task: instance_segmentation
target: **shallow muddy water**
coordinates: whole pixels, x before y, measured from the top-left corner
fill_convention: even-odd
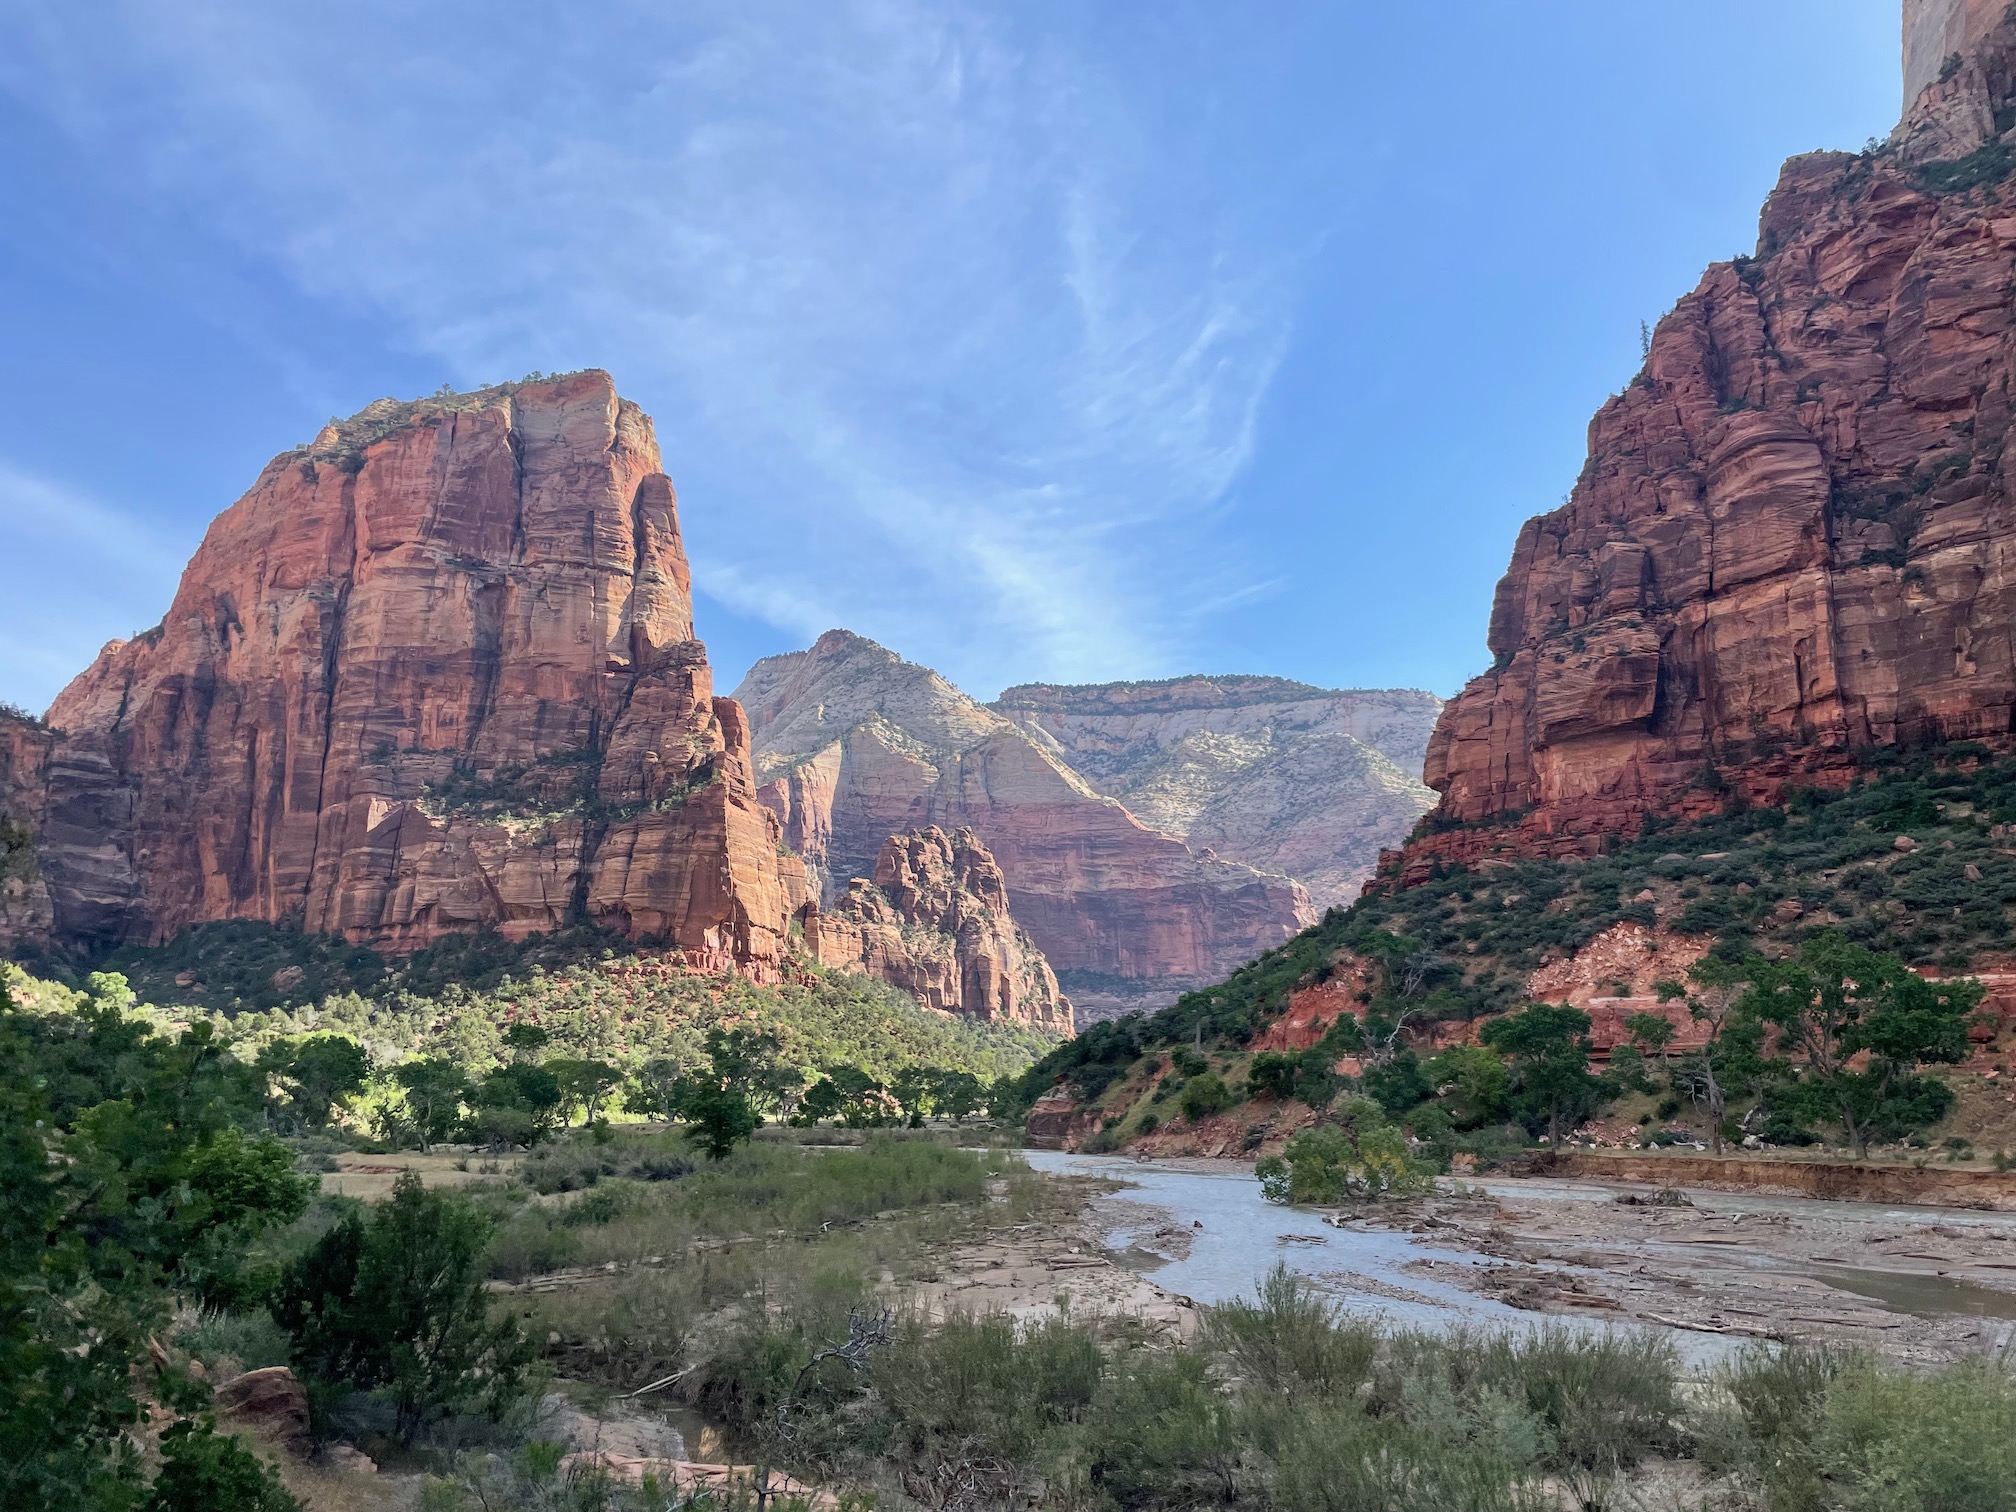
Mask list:
[[[1875,1303],[1882,1312],[1928,1318],[2016,1319],[2016,1294],[1950,1277],[1826,1263],[1838,1255],[1869,1253],[1913,1235],[1900,1258],[1913,1265],[1931,1235],[2016,1240],[2016,1215],[1831,1202],[1815,1199],[1696,1191],[1691,1209],[1669,1210],[1646,1232],[1609,1228],[1611,1210],[1629,1226],[1643,1209],[1614,1209],[1619,1187],[1593,1182],[1544,1179],[1483,1183],[1490,1197],[1528,1205],[1527,1214],[1587,1215],[1554,1229],[1580,1232],[1577,1242],[1533,1239],[1527,1267],[1536,1274],[1574,1274],[1623,1302],[1616,1317],[1549,1310],[1545,1322],[1580,1329],[1658,1326],[1698,1365],[1724,1357],[1776,1320],[1798,1288],[1827,1287]],[[1105,1248],[1164,1288],[1207,1305],[1248,1295],[1277,1263],[1313,1279],[1348,1308],[1412,1327],[1535,1326],[1544,1316],[1497,1300],[1465,1272],[1503,1271],[1505,1261],[1446,1229],[1422,1236],[1358,1221],[1333,1228],[1318,1213],[1268,1204],[1253,1176],[1237,1168],[1205,1172],[1122,1158],[1027,1150],[1031,1167],[1050,1173],[1101,1177],[1126,1184],[1126,1190],[1094,1200],[1087,1215]],[[1662,1313],[1687,1311],[1691,1321],[1677,1324]],[[1788,1231],[1808,1236],[1788,1246]]]
[[[1808,1272],[1813,1278],[1840,1290],[1877,1301],[1891,1310],[1921,1316],[1953,1315],[2016,1320],[2016,1294],[1942,1276],[1930,1276],[1844,1267],[1819,1267]]]
[[[1033,1169],[1056,1174],[1096,1176],[1126,1182],[1131,1190],[1096,1199],[1089,1214],[1107,1247],[1163,1287],[1206,1305],[1246,1296],[1279,1263],[1322,1283],[1351,1303],[1407,1324],[1531,1321],[1532,1316],[1458,1286],[1403,1271],[1407,1262],[1425,1259],[1465,1265],[1494,1263],[1474,1252],[1418,1244],[1406,1233],[1364,1227],[1332,1228],[1316,1212],[1268,1203],[1251,1175],[1176,1170],[1126,1158],[1033,1150],[1024,1152]],[[1165,1222],[1189,1230],[1189,1253],[1169,1259],[1142,1247]]]

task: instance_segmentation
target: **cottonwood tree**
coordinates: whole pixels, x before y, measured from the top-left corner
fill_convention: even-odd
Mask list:
[[[1551,1148],[1559,1150],[1563,1122],[1583,1117],[1593,1104],[1600,1086],[1589,1070],[1591,1020],[1588,1014],[1567,1004],[1534,1004],[1521,1011],[1486,1023],[1479,1035],[1485,1045],[1502,1053],[1508,1061],[1515,1097],[1531,1114],[1544,1116]]]
[[[1707,1108],[1713,1153],[1719,1157],[1725,1150],[1725,1129],[1729,1094],[1750,1084],[1760,1064],[1762,1023],[1739,1007],[1749,984],[1745,966],[1705,957],[1689,968],[1687,985],[1672,979],[1654,984],[1661,1001],[1684,1003],[1693,1021],[1704,1029],[1704,1043],[1684,1056],[1672,1073],[1674,1083]],[[1662,1019],[1666,1035],[1647,1034],[1659,1042],[1663,1059],[1674,1034],[1674,1026]]]
[[[1779,1045],[1800,1057],[1802,1078],[1826,1096],[1856,1152],[1864,1157],[1878,1132],[1898,1132],[1937,1116],[1951,1100],[1950,1090],[1928,1084],[1913,1074],[1922,1063],[1956,1063],[1966,1056],[1968,1026],[1985,990],[1979,982],[1965,979],[1931,982],[1915,975],[1895,956],[1880,954],[1829,931],[1804,941],[1794,957],[1780,962],[1754,958],[1746,967],[1748,985],[1739,1003],[1741,1011],[1778,1030]],[[1865,1051],[1870,1059],[1865,1070],[1854,1064]]]

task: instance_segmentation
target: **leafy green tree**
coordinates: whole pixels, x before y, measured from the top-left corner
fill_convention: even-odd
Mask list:
[[[1186,1116],[1194,1123],[1222,1111],[1231,1104],[1230,1090],[1217,1072],[1207,1071],[1186,1081],[1178,1103]]]
[[[1274,1051],[1263,1051],[1255,1054],[1248,1065],[1246,1082],[1250,1094],[1285,1101],[1293,1096],[1300,1069],[1298,1057],[1294,1054]]]
[[[393,1079],[404,1090],[407,1120],[420,1141],[423,1152],[430,1152],[434,1144],[449,1138],[462,1118],[462,1105],[473,1092],[467,1077],[460,1067],[446,1058],[435,1057],[404,1062],[393,1071]]]
[[[140,1512],[298,1512],[299,1502],[278,1483],[273,1471],[230,1436],[218,1433],[208,1421],[184,1419],[167,1428],[161,1439],[162,1466]]]
[[[548,1031],[535,1024],[520,1022],[509,1025],[500,1037],[505,1048],[511,1052],[515,1059],[526,1060],[534,1058],[550,1043],[551,1037]]]
[[[1503,1119],[1508,1109],[1510,1074],[1503,1058],[1484,1046],[1464,1044],[1452,1047],[1431,1058],[1426,1067],[1427,1078],[1446,1105],[1455,1128],[1476,1129]]]
[[[1391,1115],[1398,1116],[1421,1104],[1432,1094],[1433,1088],[1413,1050],[1402,1049],[1387,1059],[1368,1066],[1362,1078],[1363,1089]]]
[[[371,1072],[370,1058],[355,1041],[339,1035],[319,1035],[295,1041],[277,1041],[261,1052],[256,1063],[258,1069],[282,1083],[287,1093],[289,1109],[302,1125],[314,1129],[327,1128],[338,1106],[364,1089]]]
[[[943,1110],[947,1073],[933,1067],[917,1066],[904,1069],[891,1081],[889,1090],[911,1127],[922,1127],[928,1117]],[[977,1079],[973,1087],[977,1098]]]
[[[1516,1013],[1485,1023],[1480,1036],[1486,1046],[1501,1053],[1508,1061],[1515,1103],[1536,1120],[1544,1119],[1551,1147],[1558,1150],[1564,1121],[1581,1119],[1592,1108],[1600,1086],[1589,1070],[1591,1020],[1588,1014],[1569,1005],[1534,1004]]]
[[[714,1068],[714,1074],[742,1093],[760,1116],[775,1113],[804,1083],[804,1073],[783,1063],[784,1043],[768,1030],[735,1028],[707,1030],[707,1063]]]
[[[625,1107],[627,1111],[669,1121],[677,1118],[685,1080],[680,1063],[674,1058],[660,1057],[649,1060],[637,1071],[625,1093]]]
[[[719,1161],[753,1136],[761,1121],[747,1094],[718,1080],[704,1077],[698,1079],[689,1087],[682,1102],[681,1113],[697,1141],[711,1159]]]
[[[239,1300],[257,1283],[247,1257],[259,1237],[303,1212],[309,1189],[284,1146],[250,1130],[263,1115],[260,1077],[224,1051],[206,1025],[171,1038],[126,1015],[132,995],[117,975],[94,974],[75,1013],[23,1014],[0,992],[0,1507],[128,1508],[147,1497],[145,1470],[129,1435],[142,1418],[145,1395],[179,1416],[200,1406],[202,1388],[150,1359],[148,1346],[182,1302],[215,1306]]]
[[[494,1069],[483,1078],[470,1097],[472,1108],[469,1125],[477,1141],[499,1148],[520,1144],[529,1146],[546,1137],[559,1119],[563,1096],[558,1078],[544,1066],[521,1062]]]
[[[1303,1130],[1291,1137],[1280,1156],[1265,1157],[1254,1167],[1265,1197],[1273,1202],[1330,1204],[1419,1194],[1432,1188],[1433,1171],[1412,1159],[1404,1133],[1389,1121],[1383,1109],[1369,1098],[1351,1098],[1338,1110],[1338,1122]]]
[[[394,1405],[399,1433],[409,1443],[426,1423],[453,1410],[475,1406],[496,1416],[519,1395],[536,1352],[515,1318],[506,1312],[493,1317],[485,1284],[487,1247],[493,1230],[490,1220],[460,1194],[429,1190],[409,1171],[398,1178],[390,1198],[368,1214],[351,1213],[287,1268],[271,1311],[294,1341],[294,1361],[307,1375],[384,1393]]]
[[[1746,966],[1747,986],[1739,1005],[1744,1013],[1779,1030],[1780,1045],[1800,1056],[1800,1077],[1826,1090],[1844,1132],[1859,1154],[1866,1156],[1873,1138],[1906,1130],[1940,1114],[1950,1101],[1914,1074],[1919,1065],[1965,1059],[1968,1026],[1984,992],[1980,983],[1969,980],[1925,981],[1896,957],[1877,953],[1830,930],[1803,942],[1796,956],[1786,961],[1751,960]],[[1853,1062],[1867,1051],[1868,1068],[1858,1070]]]
[[[602,1107],[623,1084],[623,1073],[615,1067],[599,1061],[569,1058],[549,1060],[544,1068],[553,1073],[561,1091],[561,1116],[563,1124],[571,1121],[573,1110],[579,1108],[585,1112],[586,1120],[591,1126],[598,1121]]]
[[[1762,1070],[1763,1024],[1741,1008],[1746,980],[1745,967],[1709,956],[1694,964],[1688,972],[1690,987],[1668,980],[1654,984],[1661,1001],[1684,1001],[1693,1020],[1704,1030],[1703,1044],[1684,1055],[1672,1072],[1673,1086],[1703,1105],[1707,1111],[1713,1154],[1724,1154],[1729,1096],[1747,1090]],[[1642,1031],[1648,1042],[1656,1041],[1663,1053],[1675,1034],[1670,1022],[1659,1020],[1667,1026],[1663,1037],[1647,1027]],[[1634,1015],[1635,1019],[1658,1018],[1654,1015]]]
[[[958,1125],[978,1111],[984,1102],[985,1091],[979,1079],[973,1073],[962,1070],[939,1070],[934,1073],[936,1082],[934,1097],[938,1111]]]

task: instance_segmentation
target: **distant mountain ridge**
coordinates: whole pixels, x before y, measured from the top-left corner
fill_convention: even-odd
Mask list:
[[[1402,765],[1417,767],[1440,702],[1420,692],[1335,692],[1271,677],[1196,677],[1073,688],[1027,685],[983,706],[936,673],[849,631],[830,631],[807,651],[762,660],[735,692],[750,714],[758,790],[830,904],[872,869],[887,838],[930,826],[971,828],[1000,862],[1016,917],[1046,954],[1085,1021],[1162,1004],[1284,939],[1328,903],[1353,896],[1383,847],[1399,843],[1432,797]],[[1304,874],[1323,891],[1312,900]]]
[[[1317,916],[1305,890],[1291,879],[1192,851],[1183,841],[1152,828],[1085,779],[1039,738],[960,691],[942,676],[851,632],[835,630],[807,650],[758,661],[736,691],[750,715],[759,796],[782,821],[784,842],[801,857],[830,904],[855,876],[868,876],[887,838],[931,827],[974,830],[1002,868],[1014,914],[1052,964],[1084,1020],[1162,1003],[1285,939]]]
[[[1098,790],[1120,800],[1145,822],[1198,848],[1303,882],[1319,908],[1350,902],[1376,865],[1380,850],[1400,843],[1436,797],[1418,777],[1442,701],[1419,690],[1328,690],[1281,678],[1241,675],[1071,686],[1032,684],[1006,689],[992,707],[1044,742]]]

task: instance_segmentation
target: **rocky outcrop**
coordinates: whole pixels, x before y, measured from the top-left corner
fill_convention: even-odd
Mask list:
[[[48,764],[55,742],[53,733],[37,722],[0,707],[0,948],[45,947],[51,942],[55,912],[36,851],[36,841],[46,813]]]
[[[1489,639],[1497,663],[1446,708],[1428,752],[1426,779],[1443,800],[1408,864],[1499,849],[1560,854],[1636,828],[1648,814],[1718,810],[1734,791],[1770,803],[1790,784],[1849,781],[1857,748],[1966,738],[2006,747],[2016,726],[2016,502],[2010,497],[2012,302],[2016,281],[2016,140],[1971,138],[1970,156],[1927,162],[1926,114],[1953,90],[1978,93],[1990,134],[2016,125],[2016,25],[1957,8],[1953,18],[1971,47],[1956,65],[1939,67],[1890,147],[1864,154],[1819,153],[1789,161],[1763,213],[1757,256],[1718,266],[1659,324],[1643,371],[1594,418],[1586,467],[1566,506],[1526,523],[1495,601]]]
[[[1302,881],[1318,909],[1351,902],[1375,866],[1381,849],[1400,843],[1435,797],[1418,779],[1441,700],[1414,690],[1327,690],[1278,678],[1196,676],[1162,681],[1080,686],[1027,685],[1007,689],[991,707],[1036,737],[1098,790],[1119,800],[1147,824],[1200,850]]]
[[[777,821],[756,800],[740,707],[713,694],[704,648],[694,639],[689,578],[674,502],[649,419],[598,371],[404,404],[383,400],[270,463],[251,490],[211,525],[160,627],[107,649],[54,703],[48,719],[64,733],[49,763],[42,852],[59,926],[73,940],[160,940],[199,920],[285,921],[396,951],[484,925],[518,937],[582,918],[721,961],[763,964],[778,957],[804,883],[779,853]]]
[[[1036,941],[1076,1001],[1081,1021],[1133,1008],[1161,1006],[1187,987],[1216,979],[1314,920],[1308,894],[1289,878],[1202,854],[1143,823],[1122,804],[1097,792],[1041,741],[965,695],[940,676],[856,635],[834,630],[807,651],[759,661],[736,691],[752,717],[760,794],[782,820],[785,837],[834,901],[846,878],[869,874],[886,838],[931,826],[972,829],[1000,863],[1015,917]]]
[[[887,839],[876,861],[873,878],[852,878],[828,911],[807,908],[807,943],[822,965],[867,973],[908,992],[928,1008],[1071,1034],[1073,1011],[1044,955],[1012,918],[1005,881],[998,863],[970,828],[950,833],[934,827]]]

